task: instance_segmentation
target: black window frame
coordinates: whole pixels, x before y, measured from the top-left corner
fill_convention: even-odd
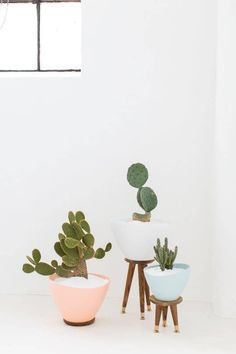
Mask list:
[[[2,3],[4,4],[8,3],[8,4],[29,3],[36,5],[37,31],[37,69],[32,70],[34,69],[29,70],[25,69],[21,70],[9,69],[1,70],[0,68],[0,73],[9,72],[9,73],[14,72],[20,72],[18,73],[25,72],[30,72],[28,73],[35,72],[37,73],[42,72],[81,72],[81,69],[72,69],[74,68],[68,69],[41,69],[41,61],[40,63],[41,55],[40,49],[41,47],[41,35],[40,37],[41,29],[41,3],[72,3],[76,2],[80,3],[82,1],[80,0],[7,0],[3,0]]]

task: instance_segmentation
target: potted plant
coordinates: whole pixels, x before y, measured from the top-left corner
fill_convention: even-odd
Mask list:
[[[144,213],[133,212],[132,218],[122,219],[116,219],[112,221],[112,229],[118,244],[125,257],[131,260],[153,260],[152,248],[157,236],[159,236],[165,232],[168,224],[160,220],[154,219],[151,218],[151,213],[156,207],[158,203],[157,197],[154,191],[149,186],[144,186],[148,179],[148,170],[142,163],[134,163],[128,168],[127,177],[128,182],[132,187],[137,188],[137,201],[139,205],[144,211]]]
[[[145,276],[148,284],[152,292],[157,299],[167,301],[172,301],[177,299],[182,293],[187,283],[189,277],[190,271],[189,265],[180,263],[174,263],[178,250],[176,246],[174,250],[170,250],[168,247],[168,240],[169,239],[165,238],[164,245],[161,245],[160,239],[157,239],[157,243],[154,247],[155,255],[155,259],[159,265],[155,265],[149,266],[144,269]]]
[[[95,316],[103,301],[107,291],[110,281],[108,277],[103,275],[88,273],[86,261],[94,257],[101,260],[104,257],[106,252],[110,251],[112,247],[111,243],[106,244],[105,249],[99,248],[95,251],[94,246],[95,239],[91,233],[89,224],[85,219],[84,213],[80,211],[74,213],[70,211],[68,215],[69,222],[65,222],[62,226],[63,232],[58,235],[58,240],[54,245],[54,250],[61,259],[59,263],[57,260],[52,260],[50,264],[41,261],[41,255],[39,249],[34,249],[32,253],[32,257],[27,256],[29,263],[23,264],[23,271],[26,273],[31,273],[35,271],[40,275],[49,276],[49,282],[52,295],[65,322],[70,325],[86,325],[94,322]]]

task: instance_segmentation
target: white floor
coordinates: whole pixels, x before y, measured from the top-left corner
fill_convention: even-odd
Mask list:
[[[72,354],[76,353],[80,354],[92,353],[96,354],[103,353],[111,354],[116,353],[144,354],[148,352],[163,354],[220,353],[236,353],[236,320],[230,319],[221,319],[214,316],[209,305],[205,303],[183,301],[179,308],[179,316],[181,333],[176,335],[173,331],[173,326],[170,318],[167,329],[162,328],[159,334],[153,333],[154,311],[147,313],[145,322],[139,319],[138,305],[130,301],[126,315],[121,315],[120,310],[120,299],[106,299],[93,325],[86,327],[74,327],[66,326],[62,321],[50,297],[46,296],[30,296],[0,295],[0,354],[35,354],[39,353]]]

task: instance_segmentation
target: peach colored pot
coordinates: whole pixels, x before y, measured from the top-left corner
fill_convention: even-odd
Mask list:
[[[108,283],[99,287],[93,288],[77,288],[64,285],[58,283],[54,281],[58,276],[54,274],[49,277],[49,283],[53,298],[64,320],[64,322],[70,325],[81,326],[90,324],[94,322],[96,314],[102,304],[108,289],[110,282],[109,278],[105,276],[99,274],[89,273],[98,276],[104,279],[108,279]]]

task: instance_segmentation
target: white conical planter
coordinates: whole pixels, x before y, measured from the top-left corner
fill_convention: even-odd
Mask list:
[[[145,222],[135,221],[131,219],[114,219],[112,222],[112,229],[117,243],[126,258],[133,260],[150,260],[154,258],[154,252],[153,247],[156,243],[157,237],[162,238],[167,236],[168,223],[157,219],[153,219],[149,222]]]

